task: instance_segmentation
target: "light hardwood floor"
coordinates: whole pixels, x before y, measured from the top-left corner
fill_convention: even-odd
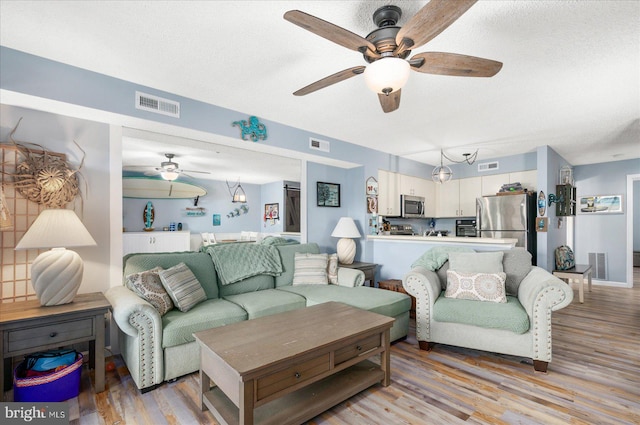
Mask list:
[[[322,414],[308,423],[339,425],[374,424],[640,424],[640,269],[635,269],[633,290],[593,285],[593,292],[585,294],[585,304],[578,304],[576,288],[574,303],[553,315],[553,358],[547,374],[534,372],[529,359],[438,345],[429,353],[418,350],[413,327],[408,340],[392,345],[392,384],[388,387],[375,386]],[[93,393],[90,372],[83,369],[81,395],[70,402],[71,424],[172,424],[216,423],[209,412],[200,412],[198,405],[198,374],[194,373],[145,394],[139,394],[119,356],[108,359],[117,366],[114,371],[107,371],[107,391],[97,395]]]

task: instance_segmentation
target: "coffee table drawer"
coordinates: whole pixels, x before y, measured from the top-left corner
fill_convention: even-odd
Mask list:
[[[300,383],[313,378],[330,370],[330,354],[327,353],[306,361],[292,365],[283,370],[267,375],[257,380],[257,401],[279,392]]]
[[[335,351],[335,365],[338,365],[344,362],[366,354],[371,351],[380,347],[381,340],[379,334],[376,334],[357,341],[345,347]]]
[[[93,318],[83,318],[83,319],[53,323],[46,326],[40,326],[31,328],[27,327],[13,330],[7,332],[7,352],[10,353],[23,351],[52,344],[61,344],[80,338],[86,338],[92,336],[94,327],[93,324]]]

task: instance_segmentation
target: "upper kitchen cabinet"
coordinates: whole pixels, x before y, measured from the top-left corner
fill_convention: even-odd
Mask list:
[[[425,198],[425,217],[434,217],[436,213],[436,194],[435,183],[431,180],[410,176],[400,174],[400,194],[405,195],[419,196]]]
[[[510,183],[520,182],[522,186],[531,192],[537,192],[537,170],[530,170],[527,171],[508,173],[485,176],[481,176],[482,182],[482,195],[485,196],[495,195],[500,189],[503,184]]]
[[[446,183],[436,185],[436,195],[437,199],[436,206],[436,217],[471,217],[476,215],[476,198],[481,196],[482,190],[481,177],[473,177],[462,179],[452,180]]]
[[[378,170],[378,214],[384,216],[400,216],[400,174],[383,170]]]

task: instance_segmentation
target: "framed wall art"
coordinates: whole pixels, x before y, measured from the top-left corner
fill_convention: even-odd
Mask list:
[[[583,214],[619,214],[623,213],[622,195],[588,195],[584,196],[580,196],[578,204],[578,213]]]
[[[317,182],[317,206],[322,207],[340,207],[340,184],[321,182]]]
[[[264,219],[267,220],[278,220],[279,218],[279,203],[272,203],[268,204],[265,204],[264,213]]]

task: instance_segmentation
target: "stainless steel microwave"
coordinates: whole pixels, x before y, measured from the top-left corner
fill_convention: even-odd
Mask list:
[[[425,217],[425,198],[423,197],[407,195],[401,195],[401,217],[406,218],[421,218]]]

